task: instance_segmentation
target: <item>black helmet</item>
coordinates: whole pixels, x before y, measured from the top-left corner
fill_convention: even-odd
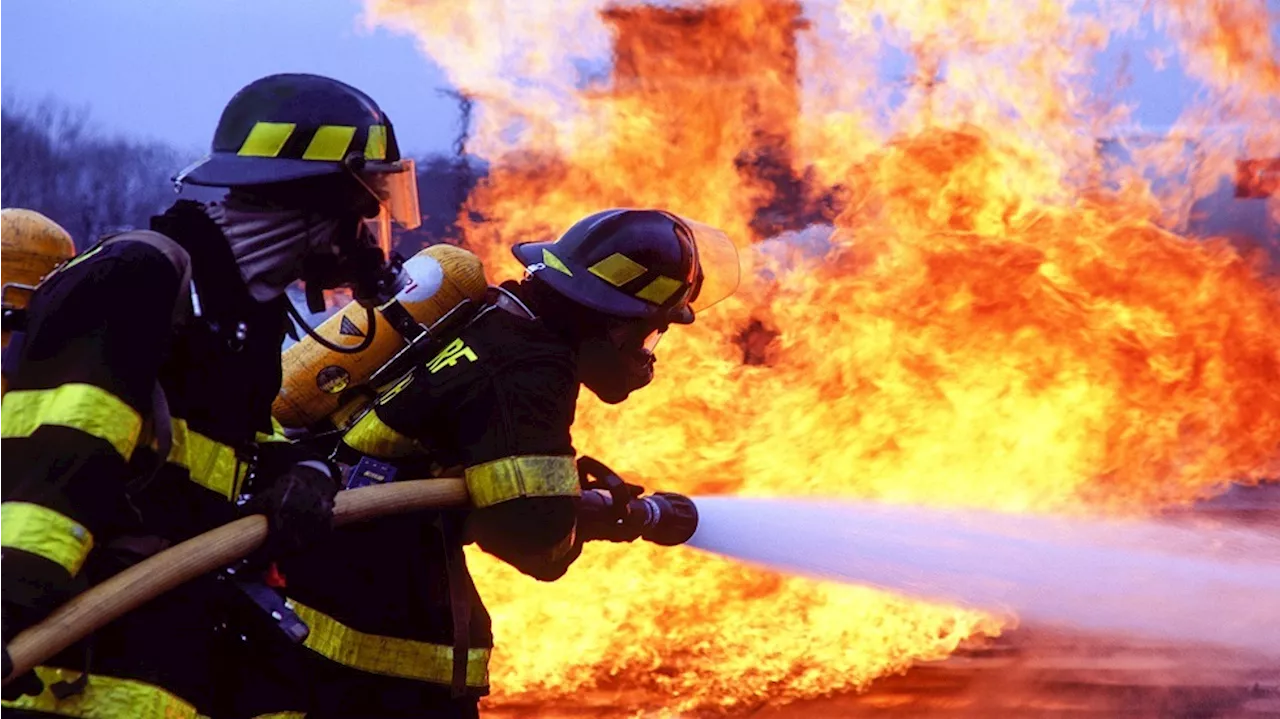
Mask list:
[[[659,209],[611,209],[595,213],[577,222],[554,242],[520,243],[512,251],[532,276],[573,302],[609,316],[688,324],[694,320],[694,311],[704,309],[733,293],[740,279],[737,251],[722,231]]]
[[[372,99],[357,89],[333,79],[309,74],[277,74],[258,79],[240,90],[225,107],[215,132],[210,154],[175,176],[175,182],[218,187],[249,188],[263,194],[267,187],[308,179],[349,175],[379,204],[371,224],[378,243],[385,253],[390,254],[392,221],[409,230],[421,225],[414,160],[401,158],[391,121]],[[310,187],[307,193],[315,203],[325,204],[328,195]]]
[[[347,169],[376,173],[383,164],[389,173],[401,157],[391,123],[385,114],[367,94],[336,80],[309,74],[276,74],[256,80],[239,91],[225,107],[215,131],[210,154],[175,178],[177,182],[219,187],[249,186],[276,183],[340,173]]]

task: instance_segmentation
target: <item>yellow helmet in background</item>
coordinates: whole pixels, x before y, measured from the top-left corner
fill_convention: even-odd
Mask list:
[[[39,212],[16,208],[0,209],[0,298],[4,310],[21,309],[27,305],[31,292],[41,279],[77,253],[71,236],[63,227]],[[3,331],[3,348],[8,346],[10,332]]]

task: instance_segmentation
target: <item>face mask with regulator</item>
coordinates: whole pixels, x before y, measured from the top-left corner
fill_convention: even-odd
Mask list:
[[[327,349],[344,354],[363,352],[374,342],[377,324],[373,316],[376,309],[391,301],[409,282],[402,257],[391,251],[393,222],[407,230],[422,225],[418,201],[415,162],[410,159],[370,162],[361,153],[350,153],[342,163],[358,187],[355,207],[356,213],[327,252],[310,254],[304,262],[302,274],[309,312],[316,314],[325,310],[324,290],[342,286],[349,287],[356,302],[366,309],[365,337],[359,344],[348,347],[336,344],[321,337],[302,319],[291,303],[289,308],[291,316],[315,340]]]

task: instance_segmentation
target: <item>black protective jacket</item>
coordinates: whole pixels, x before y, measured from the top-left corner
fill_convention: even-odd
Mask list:
[[[195,203],[180,203],[152,223],[188,251],[196,301],[169,257],[150,243],[120,239],[86,251],[51,275],[33,295],[26,334],[6,352],[8,391],[3,400],[3,591],[7,610],[25,605],[38,615],[89,584],[95,584],[157,550],[233,520],[254,456],[285,467],[299,452],[285,443],[262,444],[272,432],[271,405],[281,382],[280,350],[286,326],[285,299],[262,305],[250,298],[224,235]],[[47,686],[44,694],[4,704],[71,716],[184,717],[213,712],[222,673],[214,628],[226,622],[212,578],[196,581],[116,621],[37,671]],[[166,414],[159,402],[167,406],[170,432],[156,432],[152,419]],[[90,680],[74,689],[88,655]],[[167,443],[167,458],[157,457],[157,449]],[[66,698],[55,697],[56,688],[71,690]]]
[[[299,651],[281,650],[271,668],[256,673],[270,678],[245,715],[287,710],[307,712],[307,716],[362,717],[422,716],[454,706],[461,714],[488,690],[488,660],[493,641],[490,619],[466,569],[463,547],[469,540],[535,578],[550,580],[560,577],[582,549],[574,535],[579,482],[570,435],[579,388],[575,354],[570,345],[537,319],[492,307],[381,398],[372,410],[345,434],[340,454],[344,463],[356,464],[363,455],[395,465],[397,479],[464,475],[473,504],[469,510],[421,512],[340,528],[328,543],[282,564],[294,610],[309,624],[311,633]]]

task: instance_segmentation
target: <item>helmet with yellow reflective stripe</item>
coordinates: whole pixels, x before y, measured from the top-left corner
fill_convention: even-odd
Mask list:
[[[615,208],[598,212],[579,220],[554,242],[518,243],[512,251],[534,278],[575,303],[612,317],[654,320],[656,325],[692,323],[695,311],[703,310],[733,293],[739,281],[739,262],[736,249],[723,231],[663,210]]]
[[[252,188],[350,173],[380,204],[377,235],[385,241],[389,238],[391,220],[409,230],[420,226],[415,163],[401,157],[392,121],[368,95],[338,80],[310,74],[276,74],[259,79],[239,90],[226,106],[216,128],[210,153],[175,177],[175,182],[206,186]]]
[[[275,74],[255,80],[238,91],[225,106],[216,128],[209,154],[174,177],[175,183],[230,188],[217,219],[233,248],[256,245],[236,256],[251,291],[260,300],[281,295],[289,283],[301,278],[313,313],[324,309],[323,290],[344,285],[352,288],[356,301],[368,309],[368,333],[359,345],[347,348],[320,337],[287,305],[312,338],[334,353],[362,352],[374,339],[373,308],[386,302],[409,281],[397,258],[391,255],[391,221],[411,230],[421,224],[414,162],[401,156],[391,119],[366,93],[334,79],[310,74]]]
[[[353,87],[327,77],[304,74],[277,74],[258,79],[238,91],[226,106],[216,127],[210,154],[180,175],[183,183],[222,187],[268,184],[345,172],[348,155],[358,155],[372,171],[377,163],[393,163],[401,159],[390,119],[369,96]]]

